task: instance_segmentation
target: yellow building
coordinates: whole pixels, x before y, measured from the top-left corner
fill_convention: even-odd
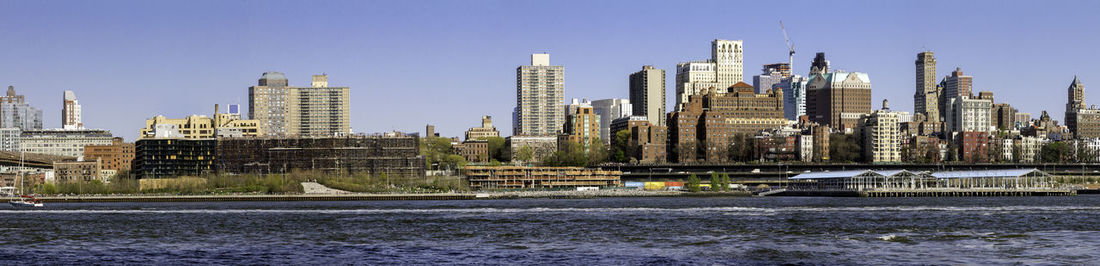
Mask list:
[[[176,119],[157,116],[146,120],[146,126],[140,130],[139,139],[153,138],[175,138],[196,139],[222,137],[259,137],[263,134],[259,121],[241,119],[239,113],[235,113],[231,105],[231,113],[219,113],[218,105],[215,105],[214,119],[203,115],[191,115],[185,118]]]

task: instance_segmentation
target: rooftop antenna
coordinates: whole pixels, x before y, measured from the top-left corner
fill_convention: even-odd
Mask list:
[[[793,70],[793,56],[795,53],[793,46],[790,41],[787,33],[783,24],[781,20],[779,22],[787,45],[789,49],[789,62],[788,60],[789,68],[790,66]]]

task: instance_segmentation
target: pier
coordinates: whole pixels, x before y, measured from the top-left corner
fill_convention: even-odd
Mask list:
[[[334,195],[134,195],[112,196],[50,196],[37,198],[46,203],[78,203],[101,202],[212,202],[241,201],[371,201],[394,200],[469,200],[477,198],[475,194],[336,194]]]

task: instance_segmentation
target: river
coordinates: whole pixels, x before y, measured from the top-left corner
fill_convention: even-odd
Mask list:
[[[0,263],[13,264],[625,264],[1009,264],[1094,264],[1100,260],[1100,195],[1068,197],[962,198],[827,198],[805,197],[536,199],[440,201],[144,203],[109,203],[49,204],[45,209],[23,210],[0,206]]]

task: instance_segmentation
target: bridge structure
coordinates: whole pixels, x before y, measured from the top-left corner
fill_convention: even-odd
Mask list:
[[[28,153],[22,154],[18,151],[0,151],[0,166],[7,167],[19,167],[21,164],[25,167],[29,168],[52,169],[54,162],[67,161],[74,161],[77,159],[73,157]]]

